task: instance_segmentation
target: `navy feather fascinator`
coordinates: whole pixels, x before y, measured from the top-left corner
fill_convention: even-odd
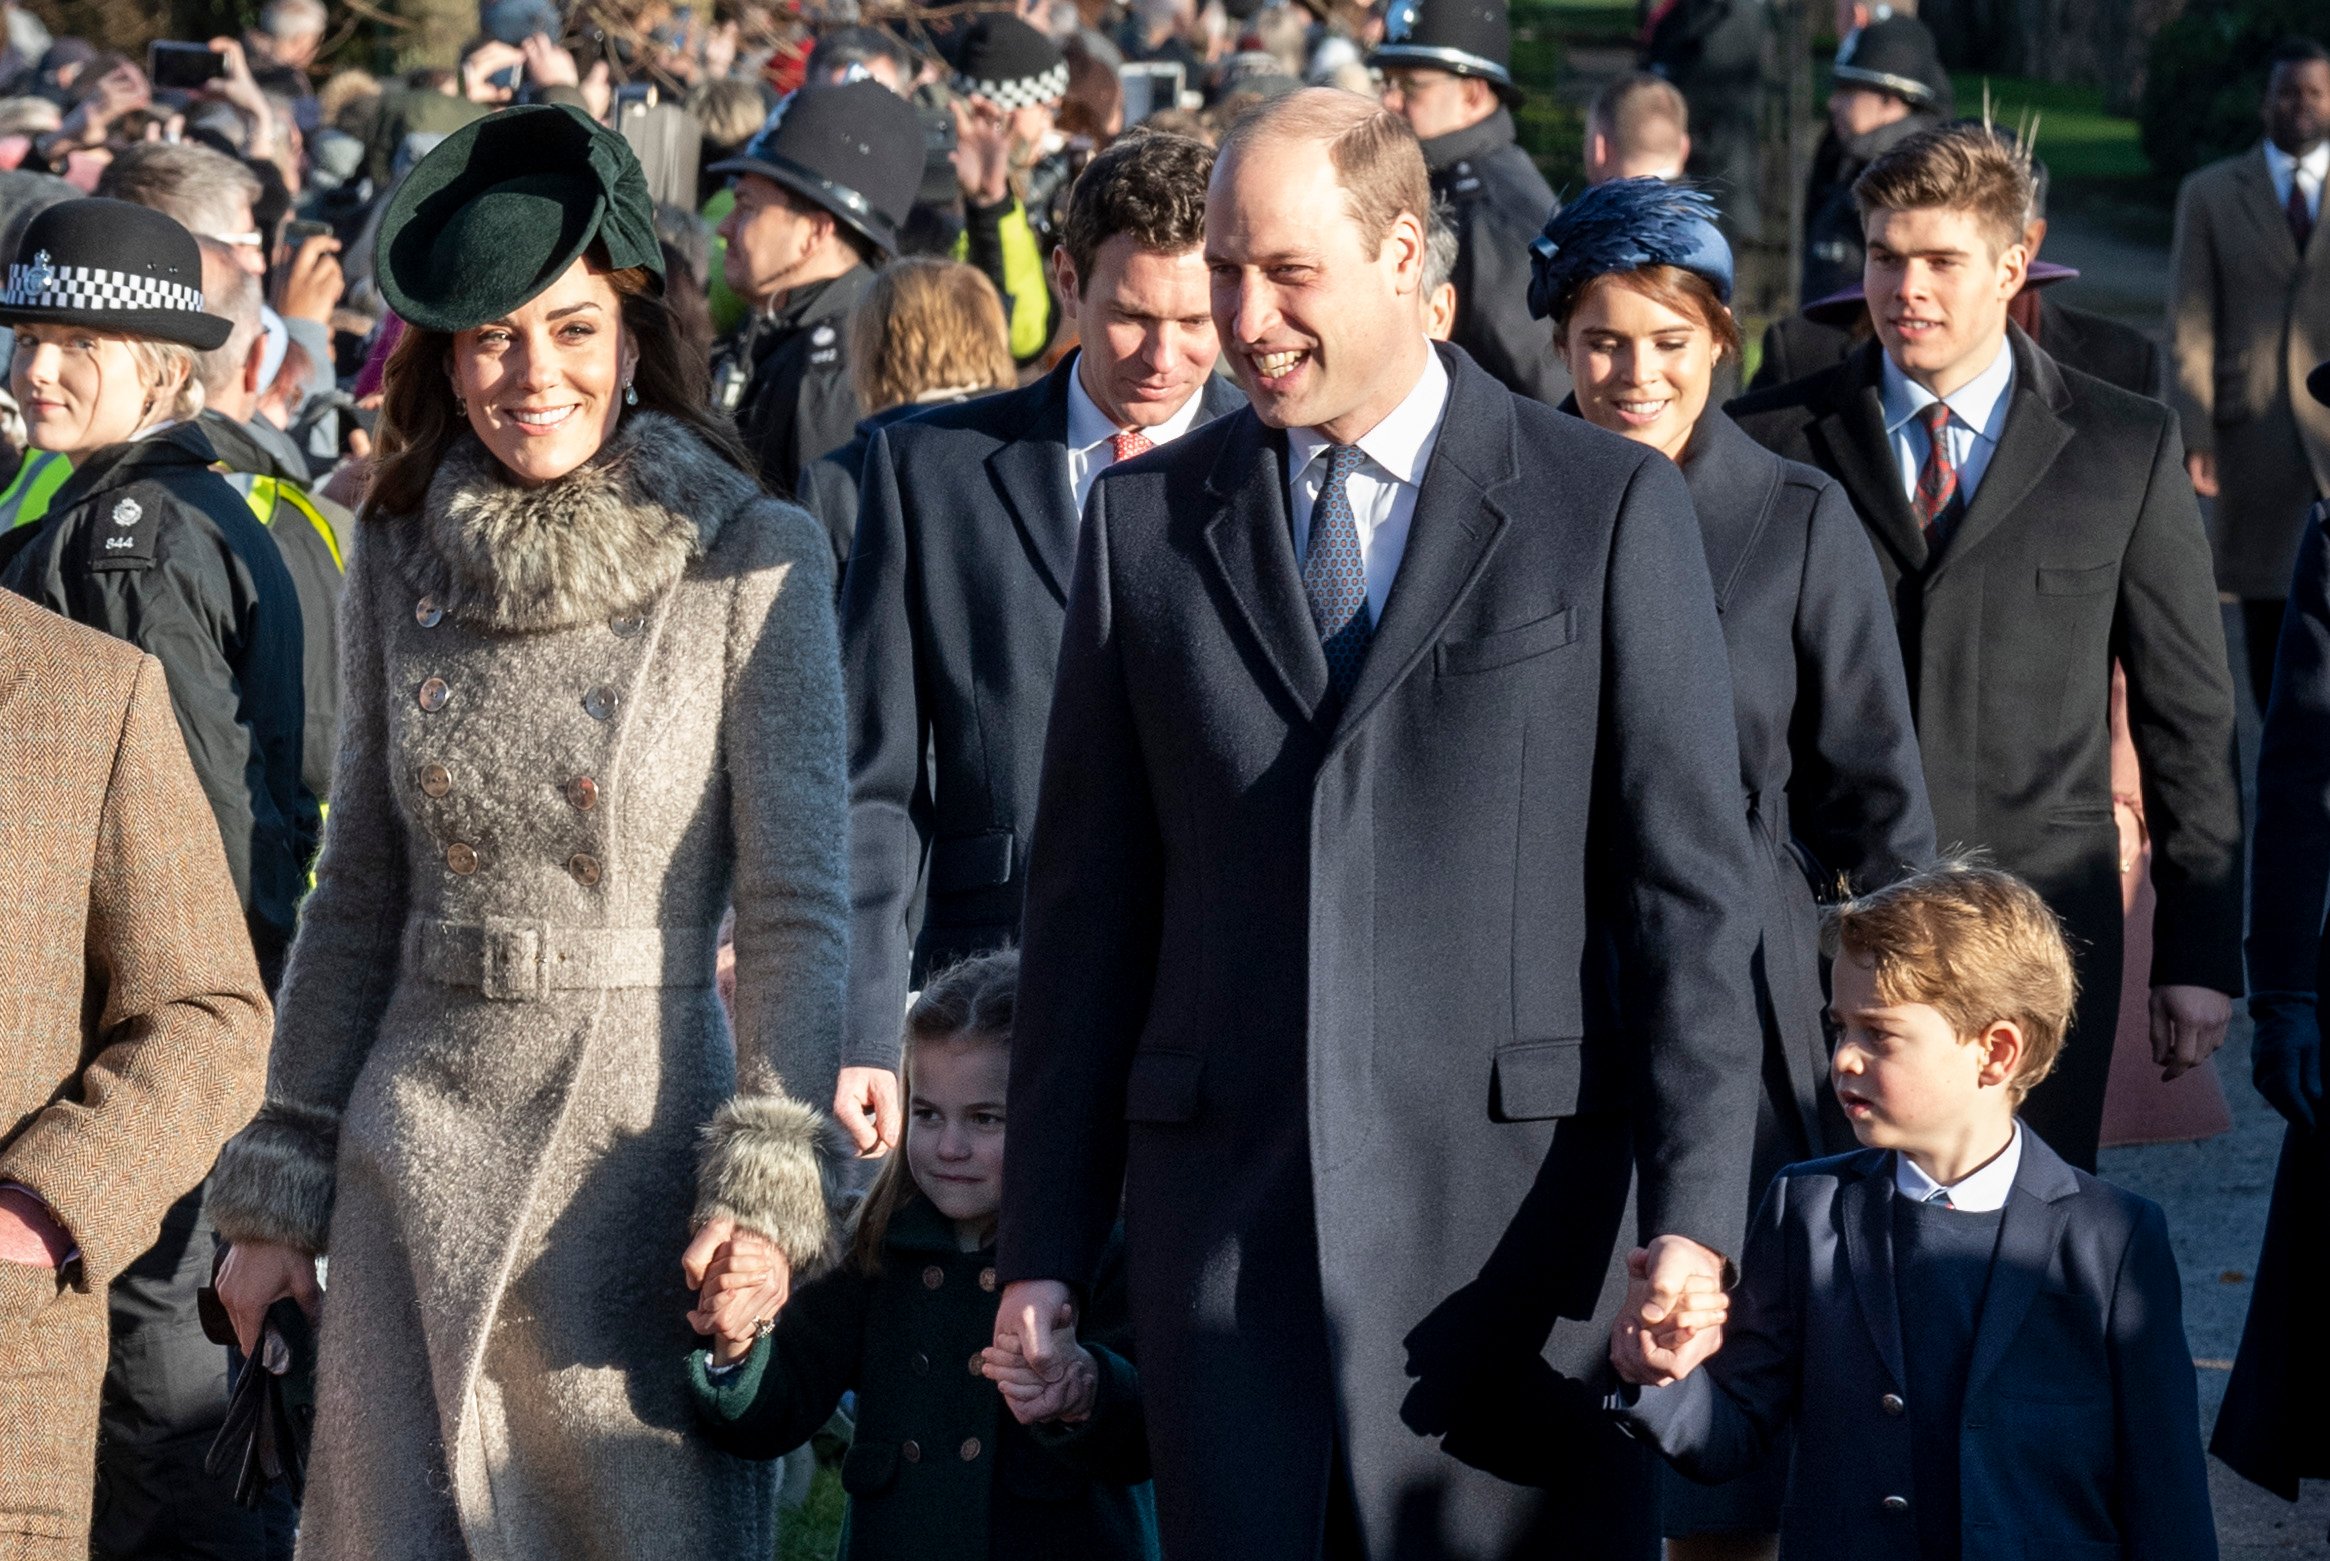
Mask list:
[[[1715,224],[1717,207],[1705,192],[1646,177],[1613,181],[1592,187],[1555,213],[1532,246],[1532,272],[1528,303],[1533,317],[1558,318],[1586,283],[1601,275],[1661,264],[1687,269],[1708,281],[1727,305],[1733,289],[1734,265],[1730,248]]]

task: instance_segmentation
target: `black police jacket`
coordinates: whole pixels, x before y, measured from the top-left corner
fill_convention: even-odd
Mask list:
[[[1823,134],[1808,181],[1801,298],[1808,301],[1827,297],[1862,282],[1865,251],[1862,220],[1851,193],[1854,182],[1876,158],[1913,135],[1940,123],[1936,115],[1919,109],[1900,120],[1851,138],[1839,137],[1832,126]]]
[[[1571,389],[1565,366],[1554,348],[1552,324],[1531,317],[1527,301],[1531,270],[1530,246],[1560,204],[1525,150],[1517,146],[1511,114],[1501,107],[1477,125],[1423,142],[1435,198],[1448,204],[1460,247],[1456,269],[1457,311],[1451,339],[1510,390],[1556,406]]]
[[[67,617],[137,645],[161,660],[195,772],[218,821],[228,862],[264,972],[272,981],[293,932],[297,903],[318,836],[319,810],[301,775],[304,718],[302,620],[296,589],[277,547],[235,490],[211,468],[216,452],[198,425],[179,424],[155,435],[98,450],[81,460],[40,523],[10,534],[0,584]]]
[[[803,466],[850,440],[861,413],[847,368],[848,317],[872,281],[873,271],[861,265],[837,278],[792,290],[779,310],[754,313],[714,356],[714,409],[734,416],[747,447],[758,461],[759,476],[772,491],[791,498]],[[739,379],[745,383],[739,398],[731,388]]]

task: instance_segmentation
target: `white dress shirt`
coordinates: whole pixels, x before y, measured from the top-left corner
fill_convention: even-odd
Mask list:
[[[1987,1213],[2002,1209],[2009,1199],[2023,1150],[2018,1122],[2005,1149],[1988,1163],[1954,1184],[1944,1186],[1914,1164],[1906,1154],[1895,1152],[1895,1184],[1898,1195],[1918,1203],[1929,1201],[1937,1191],[1948,1194],[1950,1207],[1960,1212]]]
[[[1946,398],[1940,398],[1907,377],[1888,356],[1882,356],[1881,395],[1882,416],[1906,496],[1914,503],[1919,475],[1930,446],[1921,413],[1939,398],[1949,406],[1951,415],[1944,431],[1950,457],[1957,472],[1957,495],[1962,507],[1971,502],[1996,448],[2008,413],[2014,367],[2010,343],[2003,338],[1993,363]]]
[[[1125,430],[1115,423],[1094,403],[1081,382],[1081,357],[1077,368],[1069,374],[1067,421],[1067,463],[1075,506],[1080,514],[1094,482],[1114,461],[1113,438]],[[1202,384],[1174,414],[1161,425],[1141,430],[1154,446],[1162,447],[1189,431],[1200,413],[1204,388]]]
[[[1347,478],[1346,490],[1356,521],[1372,621],[1378,623],[1403,556],[1421,482],[1435,447],[1449,397],[1449,377],[1436,351],[1427,351],[1425,371],[1404,400],[1356,443],[1366,460]],[[1289,505],[1298,571],[1307,559],[1313,510],[1327,475],[1329,440],[1312,428],[1289,429]]]
[[[2304,197],[2310,214],[2319,222],[2326,177],[2330,177],[2330,138],[2318,143],[2301,157],[2293,157],[2268,140],[2262,145],[2277,204],[2286,212],[2293,178]]]

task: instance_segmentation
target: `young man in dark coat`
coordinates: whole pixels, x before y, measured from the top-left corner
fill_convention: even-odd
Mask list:
[[[1844,483],[1874,544],[1895,605],[1939,841],[1979,850],[2033,883],[2067,924],[2080,960],[2080,1005],[2061,1068],[2033,1095],[2025,1115],[2074,1166],[2093,1167],[2118,1006],[2123,919],[2109,768],[2112,662],[2126,667],[2134,741],[2142,762],[2159,902],[2151,977],[2153,1048],[2170,1076],[2200,1063],[2221,1044],[2239,971],[2241,827],[2232,755],[2232,694],[2203,533],[2169,409],[2060,367],[2010,322],[2007,308],[2024,281],[2028,175],[2016,157],[1980,126],[1956,126],[1915,137],[1872,166],[1855,188],[1868,228],[1866,290],[1878,337],[1835,370],[1734,403],[1736,421],[1776,453],[1820,467]]]
[[[789,496],[805,464],[848,441],[861,414],[846,366],[848,318],[878,266],[898,251],[898,233],[919,188],[925,148],[912,104],[869,79],[801,90],[777,121],[708,173],[735,175],[737,204],[721,225],[726,281],[752,308],[744,324],[716,349],[713,366],[714,409],[734,418],[768,488]]]
[[[1627,1285],[1612,1259],[1622,1223],[1651,1249],[1636,1303],[1664,1318],[1690,1286],[1715,1286],[1742,1230],[1761,1041],[1750,976],[1758,920],[1723,639],[1688,491],[1664,457],[1521,397],[1425,334],[1419,297],[1431,195],[1422,153],[1400,120],[1344,93],[1300,91],[1261,108],[1230,132],[1209,192],[1206,243],[1217,329],[1254,406],[1103,477],[1092,496],[1060,655],[1030,872],[1001,1234],[998,1344],[1044,1360],[1056,1310],[1092,1278],[1120,1205],[1165,1553],[1230,1561],[1405,1556],[1650,1558],[1657,1545],[1650,1467],[1597,1409],[1606,1328]]]
[[[2323,1267],[2322,1231],[2330,1221],[2330,1140],[2321,1132],[2323,976],[2330,963],[2324,911],[2330,885],[2330,616],[2330,500],[2316,503],[2304,528],[2285,614],[2258,762],[2255,852],[2247,949],[2254,1085],[2288,1122],[2246,1325],[2209,1450],[2242,1476],[2292,1502],[2301,1496],[2301,1479],[2330,1479],[2330,1426],[2319,1410],[2330,1390],[2330,1357],[2313,1344],[2307,1297]],[[2309,394],[2330,408],[2330,363],[2309,375]]]
[[[1457,317],[1450,339],[1510,390],[1556,406],[1569,391],[1566,369],[1527,307],[1530,243],[1559,203],[1526,150],[1518,145],[1512,111],[1524,98],[1510,76],[1510,29],[1507,0],[1395,0],[1386,16],[1384,40],[1369,60],[1384,75],[1384,104],[1407,121],[1422,143],[1436,200],[1448,203],[1458,239]]]
[[[876,430],[867,455],[853,555],[842,589],[842,647],[849,692],[853,870],[852,991],[836,1112],[865,1149],[896,1141],[898,1019],[908,992],[929,971],[1017,939],[1047,712],[1085,493],[1113,462],[1167,443],[1243,402],[1233,385],[1212,375],[1218,354],[1200,242],[1211,153],[1200,142],[1146,134],[1120,141],[1088,166],[1072,199],[1054,269],[1059,295],[1077,316],[1081,349],[1043,380],[1019,390],[925,412]],[[919,938],[910,930],[918,882],[928,890]]]

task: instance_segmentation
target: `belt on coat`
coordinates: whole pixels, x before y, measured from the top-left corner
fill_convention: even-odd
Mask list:
[[[419,919],[407,931],[407,969],[446,985],[478,988],[490,1000],[533,1000],[553,991],[709,985],[719,931],[718,927],[599,928],[568,929],[516,918],[489,918],[480,924]]]

